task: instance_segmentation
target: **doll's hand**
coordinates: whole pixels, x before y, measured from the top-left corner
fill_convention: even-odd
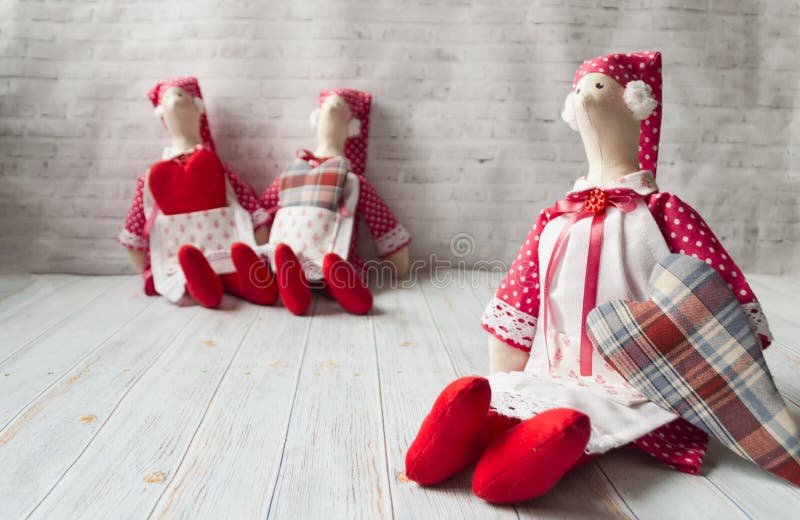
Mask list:
[[[400,278],[404,277],[408,274],[409,266],[409,256],[408,247],[406,246],[385,258],[385,260],[389,262],[393,265],[396,277]]]
[[[527,363],[529,357],[529,353],[519,349],[511,347],[492,335],[489,335],[489,355],[490,373],[501,372],[522,371]]]
[[[146,253],[143,251],[128,249],[128,253],[131,265],[136,272],[141,274],[144,270],[145,263],[146,257]]]
[[[257,245],[262,245],[268,242],[269,237],[270,227],[266,224],[261,226],[254,230],[254,238]]]

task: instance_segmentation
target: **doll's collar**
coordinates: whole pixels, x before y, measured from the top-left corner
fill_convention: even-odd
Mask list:
[[[183,155],[190,154],[198,150],[203,149],[211,149],[203,144],[199,144],[189,149],[182,150],[172,147],[164,147],[162,154],[162,160],[168,160]]]
[[[308,163],[315,168],[320,165],[333,160],[338,160],[346,162],[348,166],[347,167],[349,170],[349,160],[344,156],[340,155],[336,155],[321,157],[315,156],[310,150],[304,149],[298,149],[296,153],[297,158]]]
[[[653,173],[649,170],[641,170],[623,176],[606,183],[596,183],[588,181],[585,176],[577,179],[570,193],[581,192],[592,188],[611,189],[627,189],[633,191],[638,194],[644,196],[659,191]]]

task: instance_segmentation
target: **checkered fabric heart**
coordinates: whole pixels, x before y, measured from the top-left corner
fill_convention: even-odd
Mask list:
[[[737,300],[718,273],[704,262],[684,255],[669,255],[657,265],[650,279],[651,298],[645,302],[614,301],[600,305],[589,314],[587,321],[588,333],[594,345],[607,361],[632,385],[665,409],[672,411],[715,437],[734,452],[796,485],[800,485],[800,437],[798,429],[777,389],[763,356],[760,344]]]
[[[333,157],[316,166],[303,159],[296,159],[291,165],[281,176],[279,191],[279,207],[300,206],[307,206],[323,208],[333,211],[338,211],[350,166],[349,161],[342,157]]]

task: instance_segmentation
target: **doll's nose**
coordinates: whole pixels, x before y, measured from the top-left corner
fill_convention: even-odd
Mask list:
[[[594,89],[586,88],[588,89],[581,89],[581,92],[577,95],[580,102],[585,105],[590,105],[595,103],[599,98],[602,94],[602,92]]]

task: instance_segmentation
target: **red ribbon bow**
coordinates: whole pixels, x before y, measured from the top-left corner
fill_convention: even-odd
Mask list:
[[[641,197],[633,191],[616,189],[608,191],[597,188],[568,194],[565,200],[558,201],[546,214],[550,220],[562,215],[570,215],[555,243],[545,276],[543,316],[546,334],[548,325],[549,303],[549,294],[555,268],[559,265],[569,239],[569,232],[576,223],[585,218],[592,218],[588,251],[581,324],[580,361],[580,376],[590,376],[592,372],[592,357],[593,347],[586,331],[586,319],[588,314],[596,305],[600,261],[603,239],[603,226],[607,207],[611,205],[623,212],[629,212],[636,208],[636,199]]]
[[[332,158],[332,156],[322,157],[317,157],[314,153],[307,149],[300,149],[296,151],[296,156],[300,159],[310,163],[312,167],[316,167],[323,163]]]

